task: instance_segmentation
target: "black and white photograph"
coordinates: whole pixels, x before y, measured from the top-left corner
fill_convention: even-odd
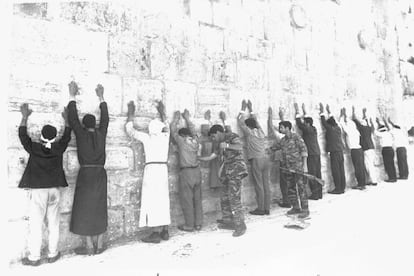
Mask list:
[[[0,3],[2,23],[1,82],[3,93],[3,156],[1,164],[3,177],[3,261],[6,275],[113,275],[170,276],[175,275],[236,276],[391,276],[414,275],[414,230],[412,198],[414,187],[414,0],[135,0],[49,1],[7,0]]]

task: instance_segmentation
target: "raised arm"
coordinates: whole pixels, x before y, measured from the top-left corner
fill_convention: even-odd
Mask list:
[[[392,121],[389,116],[388,118],[388,122],[394,129],[396,126]]]
[[[188,110],[186,108],[182,114],[182,118],[183,117],[186,123],[187,128],[190,130],[192,136],[194,137],[198,136],[196,135],[195,126],[193,122],[192,122],[190,118],[190,114]]]
[[[98,84],[95,90],[100,102],[100,111],[101,109],[100,121],[99,130],[104,133],[105,133],[106,135],[109,122],[109,118],[108,111],[107,103],[104,100],[103,93],[104,95],[104,87],[100,84]]]
[[[295,113],[295,117],[296,125],[297,125],[299,129],[303,131],[305,126],[303,122],[303,116],[300,115],[299,111],[299,107],[297,103],[295,101],[294,105]],[[304,104],[302,104],[302,108],[304,112],[305,115],[305,108]]]
[[[75,133],[81,130],[82,128],[79,119],[76,104],[76,95],[80,93],[78,91],[79,89],[77,83],[73,81],[69,83],[69,89],[70,101],[67,108],[68,110],[68,121],[69,125],[75,132]]]
[[[64,108],[64,111],[62,112],[62,116],[65,122],[65,129],[63,134],[61,138],[58,142],[59,145],[62,150],[63,153],[66,149],[70,140],[71,140],[71,128],[69,127],[68,118],[68,112],[67,108]]]
[[[329,126],[326,121],[326,119],[324,113],[324,108],[322,103],[320,103],[319,106],[319,111],[320,109],[319,115],[320,113],[321,122],[324,128],[330,127]]]
[[[125,127],[126,133],[127,133],[129,137],[133,138],[142,142],[146,141],[149,137],[146,133],[135,130],[133,126],[133,122],[135,114],[135,105],[133,101],[130,101],[128,104],[127,121]]]
[[[271,107],[269,107],[268,110],[268,120],[267,124],[268,128],[268,133],[269,137],[274,137],[278,136],[276,135],[273,123],[273,111]]]
[[[179,111],[175,111],[174,114],[173,119],[170,125],[170,131],[173,138],[178,144],[180,139],[181,138],[178,133],[178,127],[177,127],[181,116]]]
[[[32,148],[32,141],[30,137],[28,136],[27,131],[27,125],[28,117],[31,115],[32,111],[29,107],[27,103],[23,103],[20,108],[21,113],[22,117],[19,129],[19,138],[21,142],[22,145],[26,151],[30,153]]]
[[[242,103],[241,107],[241,111],[239,113],[237,117],[237,121],[240,128],[243,132],[244,134],[248,134],[249,133],[249,129],[245,123],[245,115],[247,104],[245,100],[243,100]]]

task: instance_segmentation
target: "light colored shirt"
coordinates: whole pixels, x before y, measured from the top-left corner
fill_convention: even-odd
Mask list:
[[[375,133],[379,139],[379,144],[380,142],[381,147],[393,147],[393,137],[390,131],[385,131],[381,132],[376,130]]]
[[[185,137],[179,136],[177,126],[171,125],[171,133],[178,146],[179,158],[180,168],[197,167],[199,164],[197,157],[197,155],[199,148],[199,143],[197,138]],[[188,127],[193,135],[195,131],[194,125],[190,122],[188,122]]]
[[[147,133],[136,130],[133,126],[133,121],[128,121],[125,126],[126,131],[129,136],[143,143],[146,163],[153,162],[168,162],[169,138],[170,132],[162,132],[158,134],[154,135],[150,135]],[[164,125],[169,129],[168,124]]]
[[[394,144],[396,148],[401,147],[407,147],[409,143],[408,141],[408,137],[407,135],[402,129],[392,128],[391,131],[392,136],[393,134],[394,140]]]
[[[348,120],[346,123],[343,117],[341,117],[339,121],[340,125],[346,136],[345,138],[347,145],[350,149],[359,149],[361,148],[360,141],[360,133],[357,128],[355,123],[352,120]]]
[[[238,120],[239,126],[243,132],[246,138],[247,148],[247,159],[257,158],[261,158],[265,156],[265,135],[263,131],[260,127],[252,129],[247,126],[244,122],[246,118],[240,114],[239,116],[240,116]]]

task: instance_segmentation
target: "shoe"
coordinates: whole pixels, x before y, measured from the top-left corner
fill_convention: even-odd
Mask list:
[[[407,178],[409,177],[398,177],[398,179],[405,180],[409,179]]]
[[[223,219],[217,219],[217,221],[216,219],[217,223],[222,224],[230,224],[233,222],[231,220]]]
[[[53,263],[57,261],[59,258],[60,260],[61,255],[59,251],[56,256],[48,258],[47,257],[47,262],[49,263]]]
[[[377,183],[368,183],[365,185],[377,186]]]
[[[234,237],[238,237],[243,235],[244,234],[245,234],[247,228],[245,223],[243,222],[235,228],[235,230],[232,235]]]
[[[249,212],[250,214],[255,215],[265,215],[265,211],[259,210],[260,209],[256,209],[254,210]]]
[[[291,208],[291,204],[287,203],[278,203],[279,206],[283,208]]]
[[[160,233],[156,232],[153,232],[152,234],[142,239],[142,242],[149,243],[159,243],[161,242],[161,238]]]
[[[35,261],[33,261],[29,259],[26,257],[22,259],[22,263],[23,265],[34,266],[39,266],[41,264],[41,260],[40,259]]]
[[[327,192],[330,194],[341,194],[345,192],[337,190],[333,189],[335,190],[329,191]]]
[[[385,182],[392,183],[398,181],[395,179],[389,179],[385,180]]]
[[[94,251],[96,251],[92,248],[82,247],[77,247],[79,248],[75,248],[74,251],[77,255],[94,255]]]
[[[194,228],[190,228],[184,225],[179,225],[177,228],[182,231],[191,232],[195,231],[194,230]]]
[[[235,223],[229,223],[231,224],[225,223],[225,224],[223,223],[221,224],[219,224],[217,225],[218,229],[229,230],[235,230],[236,228],[234,224]]]
[[[195,228],[196,231],[200,231],[202,228],[202,226],[200,225],[196,225]]]
[[[293,215],[300,214],[301,212],[301,210],[296,208],[294,208],[290,209],[289,211],[287,211],[286,215]]]
[[[169,240],[169,234],[168,230],[164,229],[163,229],[160,234],[161,239],[164,240]]]
[[[303,219],[309,217],[310,214],[309,210],[302,210],[300,214],[298,216],[299,219]]]
[[[365,189],[365,186],[360,186],[358,185],[350,188],[354,189],[363,190]]]
[[[96,254],[98,255],[104,252],[107,248],[108,247],[104,246],[101,248],[96,248],[95,253]]]
[[[312,195],[307,198],[310,200],[317,200],[321,197],[312,194]]]
[[[270,215],[270,211],[269,210],[265,210],[264,213],[266,215]]]

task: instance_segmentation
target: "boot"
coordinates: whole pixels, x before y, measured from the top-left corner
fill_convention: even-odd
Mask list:
[[[219,223],[217,227],[219,228],[217,229],[231,230],[235,230],[236,228],[233,222],[229,223]]]
[[[289,211],[287,211],[286,215],[296,215],[301,213],[301,210],[298,208],[294,208],[290,209]]]
[[[161,231],[160,236],[163,240],[169,240],[169,234],[168,229],[165,228]]]
[[[308,217],[309,217],[310,213],[308,209],[304,209],[298,216],[299,219],[304,219]]]
[[[252,211],[249,211],[250,214],[255,215],[264,215],[267,213],[263,210],[256,209]]]
[[[152,234],[142,239],[142,242],[149,243],[160,243],[161,239],[161,237],[159,233],[157,232],[152,232],[154,233],[150,233]]]
[[[242,223],[236,226],[235,230],[232,235],[234,237],[238,237],[243,235],[244,234],[245,234],[247,228],[245,222],[243,221]]]

